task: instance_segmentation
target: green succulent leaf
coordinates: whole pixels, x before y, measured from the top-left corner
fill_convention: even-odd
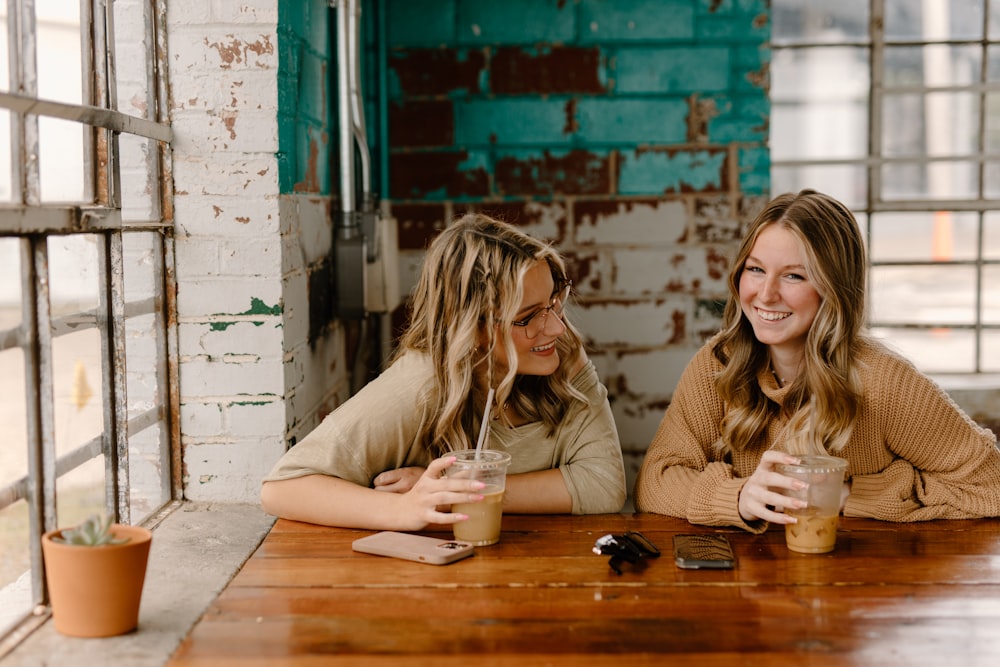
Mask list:
[[[52,538],[54,542],[73,545],[88,546],[114,545],[128,542],[128,538],[116,538],[111,531],[111,520],[109,516],[102,519],[99,515],[95,514],[89,517],[81,524],[73,528],[63,530]]]

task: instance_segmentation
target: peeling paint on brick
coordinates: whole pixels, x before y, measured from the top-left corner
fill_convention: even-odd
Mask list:
[[[748,72],[744,75],[746,80],[753,85],[765,91],[769,91],[769,73],[770,63],[766,62],[762,64],[760,70]]]
[[[444,205],[439,203],[427,204],[406,204],[394,203],[391,209],[391,216],[397,220],[398,248],[409,250],[421,250],[427,247],[432,239],[444,228],[446,220],[446,214]]]
[[[453,144],[455,136],[453,103],[449,100],[408,100],[392,102],[389,107],[389,128],[390,140],[394,148],[421,147],[444,147]]]
[[[391,196],[396,199],[416,199],[452,197],[484,197],[489,195],[489,176],[485,167],[470,162],[470,154],[466,151],[451,151],[445,152],[395,153],[391,154]]]
[[[274,53],[274,48],[269,35],[261,35],[261,39],[248,44],[231,34],[225,35],[232,40],[226,43],[220,42],[209,42],[207,37],[204,41],[205,45],[217,51],[220,57],[222,69],[232,69],[234,64],[241,64],[249,61],[247,52],[252,52],[259,56],[266,54],[270,55]]]
[[[574,150],[564,154],[555,154],[547,150],[540,154],[508,155],[497,159],[495,168],[497,189],[500,194],[513,193],[524,195],[609,194],[609,172],[608,157],[584,150]]]
[[[273,306],[267,306],[263,301],[256,297],[251,298],[251,308],[248,310],[237,314],[244,315],[280,315],[283,311],[281,304],[276,304]]]
[[[539,95],[581,93],[595,95],[606,93],[606,87],[602,84],[600,75],[601,51],[595,47],[552,46],[534,48],[502,47],[496,49],[490,60],[490,84],[491,92],[504,95],[535,94]]]
[[[318,169],[319,147],[315,138],[310,137],[309,142],[309,153],[306,170],[302,180],[293,186],[293,192],[308,192],[312,193],[319,192],[321,188],[318,176]]]
[[[438,49],[410,49],[393,51],[390,55],[389,66],[394,73],[403,94],[412,96],[431,95],[453,95],[459,92],[478,92],[482,73],[485,69],[486,57],[482,50],[461,51],[447,48]]]
[[[574,98],[566,102],[565,109],[566,122],[563,128],[563,133],[569,135],[576,133],[579,129],[579,123],[576,116],[577,102]]]
[[[687,98],[689,109],[687,121],[687,134],[686,138],[689,143],[708,143],[709,135],[708,125],[710,121],[720,114],[715,99],[701,99],[698,94],[693,94]]]

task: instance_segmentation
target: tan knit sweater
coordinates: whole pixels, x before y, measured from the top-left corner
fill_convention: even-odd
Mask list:
[[[906,360],[876,342],[869,345],[859,357],[865,393],[852,436],[839,455],[847,459],[851,490],[843,515],[894,521],[910,521],[1000,516],[1000,453],[993,433],[976,425],[941,389]],[[725,410],[713,384],[721,365],[711,353],[712,340],[697,353],[684,372],[644,460],[636,482],[635,499],[636,509],[685,518],[694,524],[738,526],[757,533],[767,528],[763,522],[746,523],[738,512],[738,497],[745,480],[755,471],[763,452],[779,443],[786,420],[775,417],[757,442],[726,460],[713,450]],[[756,378],[762,392],[780,404],[789,390],[778,388],[770,374],[765,372]]]

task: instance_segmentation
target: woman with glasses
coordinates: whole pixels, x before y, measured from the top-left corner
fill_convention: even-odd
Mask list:
[[[494,391],[485,446],[511,454],[503,503],[504,513],[604,513],[620,511],[627,495],[621,448],[605,389],[564,309],[572,291],[562,258],[551,248],[513,227],[480,214],[469,214],[448,227],[431,243],[413,296],[410,323],[387,370],[333,412],[305,438],[286,452],[264,481],[261,496],[264,509],[275,516],[320,524],[379,530],[420,530],[431,524],[454,524],[467,516],[448,511],[451,504],[482,500],[478,482],[443,476],[453,459],[448,452],[475,447],[491,387]]]

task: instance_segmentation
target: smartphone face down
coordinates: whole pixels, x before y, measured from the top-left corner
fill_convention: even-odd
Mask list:
[[[725,535],[708,534],[674,535],[673,542],[675,561],[678,567],[685,569],[732,569],[736,561],[730,544]]]
[[[438,565],[450,563],[474,555],[474,546],[466,542],[391,531],[383,531],[366,537],[355,540],[352,544],[352,549],[360,552]]]

